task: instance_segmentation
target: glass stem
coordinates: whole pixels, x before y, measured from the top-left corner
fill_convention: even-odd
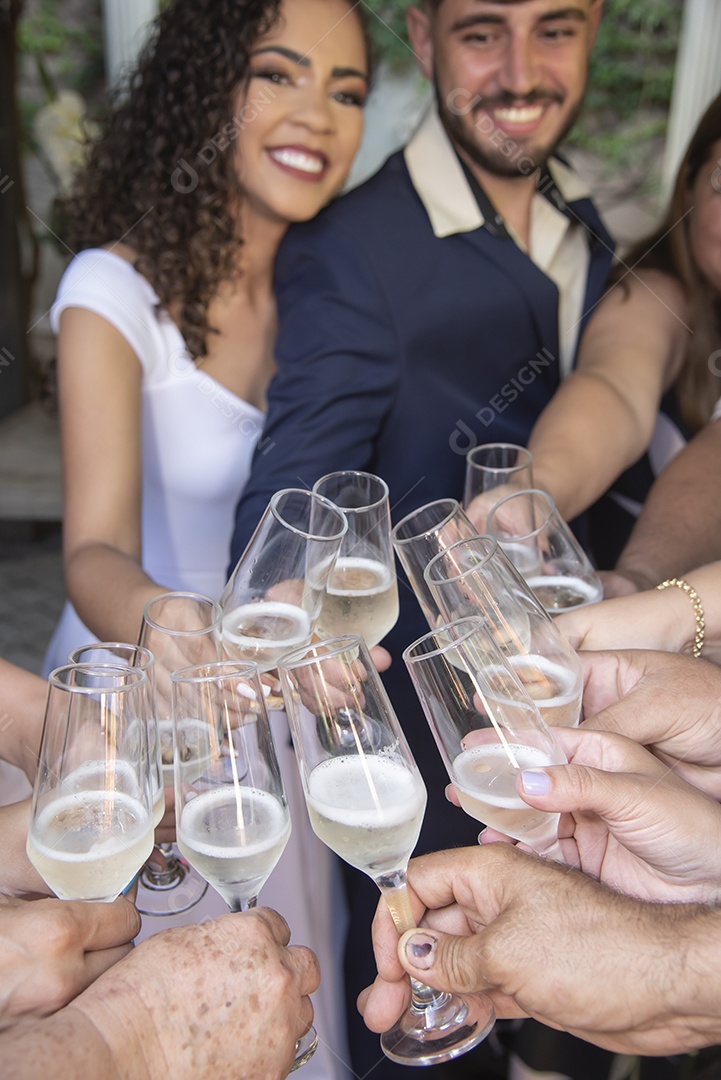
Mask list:
[[[387,904],[399,935],[416,927],[407,890],[406,870],[399,870],[377,878],[376,882]],[[450,993],[435,990],[410,976],[410,983],[412,992],[410,1010],[417,1014],[429,1013],[446,1005],[451,997]]]
[[[231,912],[234,913],[238,913],[251,910],[257,906],[258,897],[255,896],[250,898],[234,898],[227,901]]]

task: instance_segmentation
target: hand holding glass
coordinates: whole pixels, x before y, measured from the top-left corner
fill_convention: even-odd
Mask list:
[[[531,846],[536,852],[564,860],[558,841],[559,815],[537,810],[524,802],[515,785],[521,771],[566,763],[566,756],[479,617],[470,617],[445,626],[414,642],[403,655],[421,704],[463,809],[478,821]]]
[[[370,648],[378,644],[395,625],[399,612],[398,589],[390,537],[390,515],[387,486],[381,478],[369,473],[354,471],[344,471],[328,474],[315,483],[312,491],[327,498],[342,510],[348,522],[348,530],[342,541],[338,557],[329,577],[317,628],[318,636],[326,638],[346,633],[360,633]]]
[[[148,724],[147,677],[143,671],[122,666],[82,664],[58,668],[50,674],[46,712],[33,797],[27,844],[27,856],[51,889],[62,899],[112,902],[132,880],[152,851],[153,837],[151,774],[147,734]]]
[[[498,647],[550,726],[574,726],[579,722],[583,685],[582,668],[578,656],[522,578],[490,536],[478,536],[453,545],[431,561],[425,571],[427,584],[447,622],[474,615],[481,616],[492,643]]]
[[[182,669],[172,675],[172,708],[177,742],[188,724],[196,725],[199,735],[199,757],[185,760],[181,754],[175,756],[175,803],[178,845],[186,859],[220,894],[234,913],[255,908],[259,892],[283,853],[292,829],[289,811],[266,710],[257,666],[253,663],[221,662]],[[312,1027],[298,1045],[294,1069],[305,1063],[314,1053],[318,1038]]]
[[[599,601],[603,595],[603,587],[588,558],[566,523],[560,516],[550,495],[538,489],[530,489],[513,493],[500,500],[489,512],[487,523],[488,532],[493,535],[550,614],[557,614]]]
[[[285,656],[278,669],[312,827],[321,840],[351,865],[368,874],[381,889],[400,933],[415,926],[406,887],[407,863],[418,838],[426,803],[425,786],[362,638],[353,635],[322,642]],[[496,1019],[491,1002],[482,995],[463,997],[437,992],[411,979],[413,995],[411,1006],[380,1040],[386,1056],[403,1064],[424,1065],[448,1060],[465,1052],[484,1038]]]
[[[310,640],[319,616],[328,580],[347,530],[347,523],[342,511],[327,499],[303,489],[287,489],[274,494],[222,595],[224,650],[230,658],[256,662],[262,672],[274,669],[280,656]]]

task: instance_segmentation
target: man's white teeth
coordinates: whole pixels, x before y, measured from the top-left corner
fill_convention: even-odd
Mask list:
[[[324,169],[323,161],[319,158],[296,150],[286,149],[272,150],[270,155],[279,163],[295,169],[313,174],[318,174]]]
[[[535,106],[508,108],[495,108],[494,113],[495,117],[500,121],[518,124],[523,124],[535,122],[541,117],[543,111],[543,107],[539,105]]]

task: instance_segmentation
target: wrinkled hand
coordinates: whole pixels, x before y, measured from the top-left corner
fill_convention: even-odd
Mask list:
[[[529,805],[550,812],[562,812],[558,835],[566,861],[613,888],[645,900],[717,903],[721,897],[721,868],[715,855],[721,842],[721,805],[674,775],[665,765],[637,743],[621,736],[587,730],[561,729],[555,734],[569,758],[569,765],[530,770],[517,780],[518,792]],[[500,839],[500,835],[487,829],[481,836],[484,844]],[[530,794],[527,787],[538,788],[544,780],[548,783],[548,792]]]
[[[673,1054],[716,1041],[721,1026],[712,1006],[700,1004],[695,977],[686,974],[687,945],[700,921],[704,934],[713,934],[719,915],[699,906],[650,904],[619,895],[579,873],[527,855],[510,846],[497,844],[484,848],[453,849],[412,860],[408,871],[415,911],[424,928],[406,933],[400,941],[385,903],[379,904],[372,930],[379,975],[373,986],[360,995],[358,1005],[369,1029],[381,1032],[392,1025],[411,997],[405,972],[437,989],[489,993],[500,1018],[527,1015],[619,1053]]]
[[[133,1038],[150,1077],[171,1076],[176,1080],[196,1080],[200,1076],[232,1076],[236,1080],[276,1080],[287,1075],[293,1061],[296,1042],[312,1023],[313,1011],[309,996],[319,985],[318,965],[313,952],[301,946],[288,946],[289,930],[281,916],[267,908],[164,931],[144,941],[133,953],[95,982],[71,1007],[82,1011],[112,1049],[114,1060],[127,1061],[132,1049],[129,1044]],[[122,1076],[139,1075],[127,1070]]]
[[[5,899],[0,902],[0,1027],[5,1027],[19,1020],[48,1015],[64,1006],[132,949],[132,940],[140,930],[140,917],[131,901],[121,897],[111,904],[49,899],[29,900]]]
[[[646,746],[662,761],[671,766],[678,775],[716,799],[721,799],[721,669],[715,664],[685,656],[640,650],[623,652],[589,652],[581,654],[584,671],[583,727],[614,732],[625,735]]]

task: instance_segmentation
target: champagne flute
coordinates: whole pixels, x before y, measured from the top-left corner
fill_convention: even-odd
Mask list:
[[[153,826],[157,828],[165,813],[164,781],[160,742],[160,735],[155,702],[154,659],[150,651],[138,645],[116,642],[104,642],[90,644],[78,647],[69,654],[68,661],[71,665],[84,663],[122,665],[143,670],[147,677],[146,690],[149,698],[147,735],[149,742],[149,750],[151,774],[151,787],[153,798]]]
[[[524,488],[533,487],[532,462],[532,454],[525,448],[511,443],[490,443],[478,446],[469,451],[466,457],[466,468],[463,504],[467,508],[474,498],[490,490],[507,485]]]
[[[304,489],[284,489],[273,496],[245,550],[241,556],[221,597],[223,645],[228,658],[255,661],[262,672],[274,669],[280,656],[310,640],[319,616],[328,580],[348,527],[343,512],[327,499]]]
[[[156,713],[159,729],[164,788],[172,788],[174,783],[173,761],[176,753],[199,769],[203,768],[204,729],[200,718],[189,719],[174,738],[171,702],[171,676],[173,671],[191,664],[218,661],[222,656],[221,633],[222,612],[219,603],[206,596],[194,592],[176,591],[160,594],[145,605],[138,644],[151,650],[155,658],[156,694]],[[161,856],[162,866],[151,861],[140,876],[136,905],[141,913],[152,915],[176,915],[193,907],[207,892],[207,884],[178,853],[173,844],[158,844],[155,853]]]
[[[566,757],[515,672],[497,646],[481,617],[462,618],[422,637],[404,651],[403,657],[462,808],[478,821],[531,846],[536,852],[564,861],[558,840],[559,814],[536,810],[523,801],[516,788],[516,779],[523,770],[567,763]],[[489,655],[495,654],[493,663],[489,665]]]
[[[345,861],[369,875],[378,884],[400,933],[415,926],[406,886],[407,863],[418,838],[426,803],[426,788],[362,637],[350,634],[303,648],[283,657],[278,669],[311,824],[318,837]],[[449,1060],[471,1049],[487,1035],[496,1019],[493,1006],[485,995],[459,996],[433,990],[412,979],[412,1005],[381,1038],[382,1049],[390,1059],[408,1065],[427,1065]]]
[[[324,638],[351,632],[360,633],[370,648],[378,644],[396,623],[399,613],[398,585],[394,569],[393,554],[390,538],[390,511],[387,485],[382,479],[370,473],[355,471],[341,471],[326,475],[315,483],[312,491],[327,498],[344,512],[348,525],[335,565],[329,577],[317,628],[318,635]]]
[[[601,600],[603,595],[603,587],[588,558],[566,523],[559,514],[550,495],[538,489],[529,489],[513,493],[498,501],[488,514],[487,528],[522,574],[549,614],[559,614]]]
[[[465,514],[457,500],[446,498],[422,506],[405,517],[392,529],[391,538],[394,549],[405,572],[428,623],[431,628],[445,621],[424,578],[424,570],[432,558],[459,540],[475,536],[477,531]]]
[[[479,536],[456,543],[430,561],[425,571],[426,581],[446,621],[451,622],[464,616],[482,615],[487,629],[530,696],[536,703],[546,723],[552,726],[575,726],[580,718],[583,683],[581,663],[576,653],[520,575],[491,536]],[[488,659],[489,666],[494,663],[493,653]]]
[[[185,858],[220,894],[233,912],[248,911],[256,906],[259,892],[280,858],[291,832],[290,814],[265,705],[257,664],[224,661],[184,668],[172,674],[172,710],[177,739],[186,724],[201,720],[205,743],[200,757],[204,764],[200,773],[194,762],[175,755],[175,805],[178,845]],[[318,1043],[314,1027],[297,1043],[294,1070],[310,1059]]]
[[[48,678],[48,696],[27,841],[27,854],[32,864],[60,899],[112,902],[132,880],[152,851],[153,835],[151,781],[147,733],[149,722],[146,672],[124,666],[77,664],[55,669]]]

